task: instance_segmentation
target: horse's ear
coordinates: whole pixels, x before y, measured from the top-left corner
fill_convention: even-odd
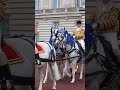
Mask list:
[[[69,33],[66,31],[63,33],[66,35]]]
[[[64,26],[64,30],[65,32],[65,28]]]

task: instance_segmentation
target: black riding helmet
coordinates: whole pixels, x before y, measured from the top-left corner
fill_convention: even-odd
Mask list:
[[[76,24],[81,24],[81,21],[77,21]]]

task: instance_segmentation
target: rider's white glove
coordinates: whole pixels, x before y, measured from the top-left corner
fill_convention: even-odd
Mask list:
[[[92,23],[92,28],[94,29],[98,28],[98,23],[94,23],[93,25]]]

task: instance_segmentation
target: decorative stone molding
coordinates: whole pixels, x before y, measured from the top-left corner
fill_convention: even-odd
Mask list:
[[[35,14],[49,14],[47,13],[53,14],[62,13],[60,12],[64,13],[75,12],[84,11],[85,9],[86,8],[76,7],[73,7],[69,8],[65,8],[51,9],[45,9],[37,10],[36,9]]]

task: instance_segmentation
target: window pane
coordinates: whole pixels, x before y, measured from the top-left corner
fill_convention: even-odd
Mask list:
[[[77,0],[77,7],[80,7],[80,0]]]
[[[60,8],[60,0],[54,0],[54,8]]]
[[[4,21],[0,22],[0,28],[2,35],[4,38],[9,37],[9,20],[2,20]]]
[[[35,37],[35,41],[38,42],[39,40],[39,34],[36,34]]]
[[[39,10],[40,8],[40,0],[35,0],[35,10]]]
[[[54,8],[57,8],[57,0],[54,0]]]
[[[54,26],[59,26],[59,22],[54,22]]]
[[[60,0],[58,0],[58,8],[60,8]]]

